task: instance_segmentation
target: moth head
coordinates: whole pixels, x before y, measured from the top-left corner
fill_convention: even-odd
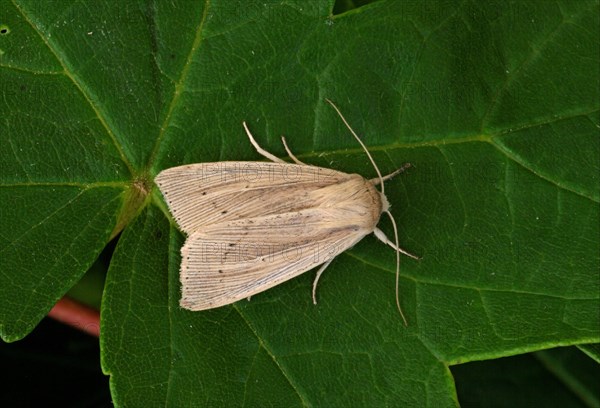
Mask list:
[[[383,192],[380,192],[381,200],[381,213],[386,212],[388,212],[390,208],[390,205],[388,200],[386,196]]]

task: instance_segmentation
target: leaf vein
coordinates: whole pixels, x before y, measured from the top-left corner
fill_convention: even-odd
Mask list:
[[[11,0],[15,8],[20,12],[24,19],[29,24],[63,68],[63,71],[86,101],[104,128],[124,163],[133,175],[135,172],[132,165],[116,137],[115,133],[108,124],[106,112],[102,111],[99,105],[93,102],[98,99],[89,88],[85,85],[84,81],[77,76],[74,69],[69,65],[66,56],[58,46],[58,45],[50,41],[48,37],[43,35],[43,33],[30,17],[16,2],[16,0]]]
[[[300,391],[298,387],[293,381],[291,377],[264,341],[259,335],[239,308],[234,304],[234,308],[238,313],[247,326],[256,337],[260,345],[267,353],[275,364],[279,369],[284,377],[288,382],[292,388],[296,393],[304,406],[311,406],[304,395]]]
[[[210,6],[210,0],[205,0],[204,7],[200,22],[197,29],[193,43],[181,72],[179,79],[175,84],[175,89],[164,120],[161,126],[146,167],[149,168],[156,157],[159,151],[161,143],[165,136],[166,132],[175,110],[178,105],[181,96],[184,90],[184,84],[188,77],[194,56],[200,47],[204,38],[202,34]]]

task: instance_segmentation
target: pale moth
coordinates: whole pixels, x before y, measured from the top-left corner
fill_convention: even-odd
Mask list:
[[[397,228],[384,192],[384,183],[411,165],[407,164],[390,174],[383,176],[363,143],[334,104],[327,100],[362,147],[376,170],[378,178],[368,180],[357,174],[350,174],[305,164],[293,155],[282,136],[283,146],[295,164],[288,163],[264,150],[257,144],[244,121],[243,125],[250,141],[257,151],[272,162],[242,162],[230,161],[184,165],[164,170],[155,179],[180,229],[188,236],[181,250],[182,259],[180,273],[182,292],[180,304],[183,308],[196,311],[220,307],[257,294],[321,265],[313,284],[312,295],[315,305],[317,283],[322,273],[338,254],[352,247],[365,236],[372,233],[383,242],[396,250],[396,304],[406,325],[406,320],[400,306],[398,292],[400,253],[416,258],[398,247]],[[376,226],[382,213],[387,213],[393,225],[395,244]],[[381,192],[374,187],[381,184]]]

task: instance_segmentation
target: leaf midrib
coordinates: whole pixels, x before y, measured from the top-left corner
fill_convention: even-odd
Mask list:
[[[150,168],[154,162],[157,155],[160,150],[160,146],[163,139],[168,128],[173,114],[180,101],[180,97],[185,90],[184,85],[188,77],[194,56],[199,49],[204,38],[202,34],[210,6],[210,0],[205,0],[204,7],[200,22],[196,31],[194,41],[186,59],[186,61],[182,68],[179,79],[176,83],[172,98],[169,105],[168,109],[153,148],[146,165],[146,169]]]

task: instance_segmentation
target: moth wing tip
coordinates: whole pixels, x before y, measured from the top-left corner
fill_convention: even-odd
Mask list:
[[[198,304],[195,302],[186,297],[182,296],[179,303],[180,307],[187,310],[194,311],[200,310],[202,309],[198,309]]]
[[[187,296],[182,296],[179,303],[180,307],[181,307],[187,310],[194,311],[202,311],[214,308],[220,306],[213,303],[208,303],[205,301],[200,300],[196,297],[193,299]]]

